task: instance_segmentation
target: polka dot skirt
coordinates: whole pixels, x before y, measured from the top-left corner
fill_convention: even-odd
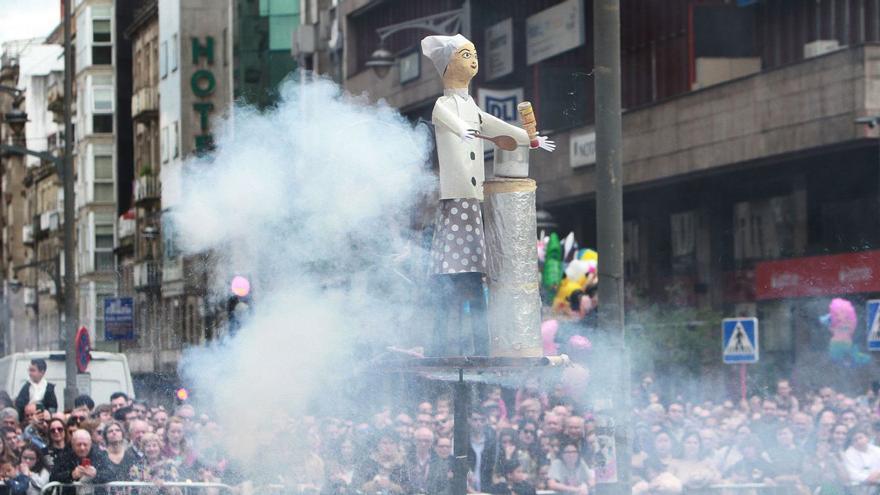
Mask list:
[[[448,274],[472,272],[485,273],[486,269],[485,247],[482,217],[479,201],[474,199],[449,199],[441,200],[436,219],[432,247],[432,274]]]

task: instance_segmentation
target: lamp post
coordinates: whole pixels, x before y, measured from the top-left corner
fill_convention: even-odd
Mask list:
[[[64,66],[64,93],[63,97],[64,133],[64,150],[60,158],[47,152],[30,150],[23,146],[0,144],[0,151],[35,156],[54,164],[63,184],[63,221],[64,225],[63,242],[63,266],[65,267],[63,279],[63,292],[60,285],[56,285],[56,293],[63,304],[63,318],[59,315],[62,340],[66,340],[65,345],[65,361],[66,377],[64,397],[64,403],[67,408],[72,408],[75,398],[78,394],[76,383],[77,374],[76,357],[76,342],[77,320],[75,300],[74,253],[74,232],[75,212],[73,174],[67,172],[72,171],[73,143],[74,137],[71,105],[73,89],[73,63],[71,9],[71,0],[63,0]],[[5,114],[5,120],[15,133],[20,134],[27,120],[27,113],[16,109]],[[55,263],[56,281],[60,280],[60,271],[61,261],[59,257]],[[17,93],[4,86],[0,91]],[[62,293],[67,297],[60,297]]]
[[[398,23],[376,29],[376,32],[380,39],[379,47],[372,53],[370,58],[365,65],[373,70],[379,78],[384,78],[395,63],[396,58],[386,47],[385,40],[397,32],[409,29],[419,29],[441,35],[454,35],[460,31],[464,9],[456,9]]]

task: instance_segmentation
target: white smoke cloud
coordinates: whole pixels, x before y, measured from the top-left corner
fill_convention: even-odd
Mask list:
[[[228,284],[234,274],[245,274],[253,284],[254,315],[235,337],[204,348],[190,349],[182,360],[181,373],[216,420],[226,432],[225,446],[243,463],[261,464],[293,447],[278,438],[284,428],[271,419],[280,415],[304,415],[314,399],[320,399],[331,379],[351,373],[351,357],[366,336],[406,338],[398,323],[413,318],[417,280],[401,274],[423,272],[417,246],[401,257],[416,234],[410,230],[411,220],[435,182],[429,170],[430,134],[424,126],[413,127],[391,107],[344,94],[333,82],[317,79],[306,82],[290,81],[283,86],[281,103],[265,113],[239,106],[216,138],[217,149],[209,161],[196,159],[184,167],[182,202],[171,215],[184,253],[212,252],[217,262],[213,290],[219,301],[229,295]],[[264,450],[273,444],[280,452]],[[399,263],[405,257],[410,270]]]

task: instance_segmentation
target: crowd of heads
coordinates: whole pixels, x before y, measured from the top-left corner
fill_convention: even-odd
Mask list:
[[[602,483],[615,481],[618,468],[610,419],[585,397],[575,397],[569,387],[527,379],[517,389],[485,384],[474,386],[475,401],[467,416],[468,444],[455,449],[455,407],[447,389],[435,388],[421,400],[403,408],[399,404],[337,416],[272,417],[273,435],[256,439],[260,467],[243,461],[225,441],[223,428],[189,403],[168,408],[114,393],[107,404],[96,404],[89,396],[79,396],[69,412],[52,412],[38,400],[18,409],[7,395],[0,393],[0,478],[16,495],[36,495],[48,481],[102,483],[117,481],[197,481],[236,484],[246,480],[280,483],[298,493],[333,494],[451,494],[456,455],[467,456],[467,488],[470,493],[530,494],[542,490],[587,495]],[[740,401],[691,401],[682,396],[661,394],[653,376],[645,374],[632,391],[632,477],[634,493],[672,493],[745,483],[788,487],[806,494],[880,482],[880,406],[875,389],[848,395],[826,387],[815,390],[799,390],[787,379],[778,379],[772,391]]]

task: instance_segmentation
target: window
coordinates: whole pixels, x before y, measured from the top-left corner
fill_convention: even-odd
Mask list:
[[[166,77],[168,73],[168,45],[167,41],[161,43],[160,58],[160,74],[162,78]]]
[[[115,260],[113,252],[114,242],[114,228],[112,216],[105,218],[96,214],[95,235],[95,271],[115,271]]]
[[[96,65],[107,65],[112,64],[112,38],[111,19],[94,18],[92,22],[92,63]],[[93,14],[98,14],[98,12],[93,12]]]
[[[170,63],[172,72],[178,69],[178,65],[179,50],[178,41],[178,35],[174,34],[172,37],[171,46]]]
[[[106,76],[96,75],[91,77],[92,93],[92,133],[113,133],[113,121],[114,101],[113,80],[112,76]]]
[[[168,127],[162,127],[161,144],[161,148],[162,160],[163,164],[169,160],[169,148],[170,144]]]
[[[94,160],[94,202],[114,202],[113,162],[112,155],[95,155]]]
[[[172,144],[173,148],[173,157],[175,158],[179,156],[179,126],[177,120],[173,124],[173,140]]]
[[[93,117],[93,133],[113,133],[113,114],[94,114]]]

